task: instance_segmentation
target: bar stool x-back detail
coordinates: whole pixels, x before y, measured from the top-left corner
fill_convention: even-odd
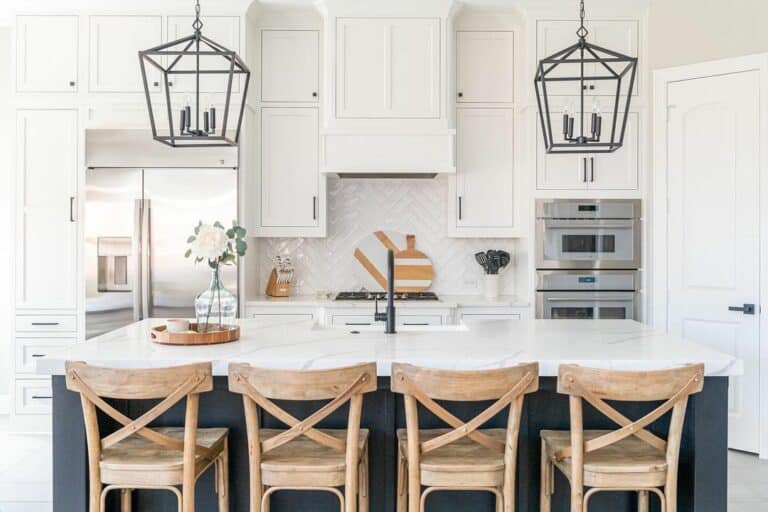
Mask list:
[[[515,511],[515,478],[518,438],[524,395],[538,390],[538,362],[513,367],[483,371],[450,371],[421,368],[405,364],[393,364],[391,386],[393,391],[404,395],[407,428],[398,430],[399,451],[397,501],[397,512],[413,512],[424,512],[428,495],[436,491],[486,491],[496,495],[496,511],[511,512]],[[434,400],[457,401],[496,401],[470,421],[464,422]],[[419,403],[453,429],[419,429],[418,408]],[[479,429],[486,423],[505,409],[509,409],[507,429]]]
[[[281,490],[320,490],[333,493],[339,500],[341,511],[356,512],[358,503],[361,512],[368,512],[368,430],[360,429],[363,395],[377,389],[376,363],[369,363],[349,367],[325,370],[294,371],[254,368],[247,364],[231,364],[229,368],[229,390],[243,395],[249,451],[250,491],[251,512],[269,512],[269,495]],[[280,407],[273,400],[298,401],[331,400],[302,421]],[[350,403],[346,429],[323,429],[316,426],[348,402]],[[257,406],[276,419],[288,426],[287,430],[260,428]],[[344,493],[338,490],[343,486]]]
[[[89,469],[89,512],[104,512],[106,496],[110,490],[121,489],[122,512],[131,512],[131,489],[159,489],[171,491],[177,498],[179,512],[195,512],[195,482],[213,464],[216,470],[215,481],[219,504],[219,512],[228,512],[228,430],[224,428],[197,428],[200,393],[213,390],[213,382],[210,362],[176,367],[136,370],[114,369],[96,367],[80,362],[66,362],[66,381],[67,389],[80,393],[85,422]],[[161,400],[154,407],[136,419],[131,419],[113,407],[104,399],[133,400]],[[183,427],[149,427],[151,423],[186,398],[185,422]],[[120,429],[102,438],[99,431],[98,409],[121,425]]]
[[[585,368],[574,365],[564,365],[559,368],[558,392],[569,395],[571,431],[541,430],[542,442],[540,512],[549,512],[551,508],[551,496],[554,492],[554,467],[562,472],[571,484],[571,512],[587,512],[590,497],[596,493],[606,491],[636,491],[638,495],[638,512],[649,512],[649,493],[655,493],[660,499],[662,512],[675,512],[677,508],[677,484],[679,453],[683,425],[689,396],[702,391],[704,382],[704,366],[700,364],[662,371],[632,372]],[[639,420],[632,421],[605,401],[664,402]],[[583,430],[583,399],[620,427],[616,430]],[[671,416],[666,440],[645,429],[671,411]]]

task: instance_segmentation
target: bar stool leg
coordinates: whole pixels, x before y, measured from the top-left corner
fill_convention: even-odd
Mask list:
[[[547,455],[546,443],[542,438],[541,447],[540,487],[540,512],[551,512],[551,496],[553,492],[553,481],[552,477],[551,464]]]
[[[229,481],[229,476],[228,443],[228,439],[225,439],[223,451],[217,465],[218,471],[217,470],[218,487],[217,485],[218,496],[219,512],[229,512],[229,495],[228,491]]]
[[[637,508],[638,512],[649,512],[649,492],[644,490],[640,490],[642,491],[638,491],[638,506]]]
[[[359,497],[359,512],[369,512],[369,448],[366,443],[361,461],[359,465],[358,493]]]
[[[407,512],[408,504],[408,497],[407,476],[408,470],[406,458],[398,446],[397,484],[397,505],[396,512]]]
[[[131,489],[121,489],[121,512],[132,512],[132,493]]]

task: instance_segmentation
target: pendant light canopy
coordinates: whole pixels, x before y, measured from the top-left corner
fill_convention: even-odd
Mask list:
[[[623,145],[632,93],[636,75],[637,59],[587,42],[588,31],[584,24],[585,13],[583,0],[580,3],[580,26],[576,33],[578,40],[575,44],[541,60],[538,65],[535,77],[535,88],[541,127],[547,153],[612,153]],[[556,118],[553,124],[551,96],[564,96],[576,98],[576,104],[566,105],[562,113],[555,114]],[[603,117],[598,101],[597,93],[609,96],[613,114],[603,124]],[[626,98],[622,105],[622,97]]]
[[[141,71],[153,137],[157,141],[173,147],[237,146],[239,139],[250,75],[250,71],[237,53],[213,41],[202,34],[203,23],[200,18],[200,3],[196,0],[192,35],[143,51],[139,52]],[[147,68],[154,69],[160,72],[164,104],[156,113],[153,107]],[[242,94],[238,105],[232,105],[232,93],[235,76],[245,75]],[[184,82],[187,90],[183,92],[171,92],[174,83]],[[158,130],[157,121],[160,116],[167,116],[167,128]],[[213,103],[214,99],[221,105],[223,98],[223,107],[219,113]],[[236,116],[236,124],[229,126],[231,120],[230,111]],[[223,90],[210,91],[211,83]],[[201,92],[201,82],[207,90]]]

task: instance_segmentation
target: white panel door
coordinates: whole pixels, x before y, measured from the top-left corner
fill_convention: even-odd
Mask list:
[[[668,224],[668,321],[670,331],[738,357],[745,364],[745,376],[731,379],[729,411],[729,447],[757,453],[759,432],[759,155],[759,72],[754,71],[677,82],[668,86],[668,130],[667,134],[669,203]],[[755,304],[755,314],[730,311],[728,307],[741,307],[745,304]]]
[[[510,31],[459,31],[456,36],[457,72],[457,102],[489,102],[512,103],[514,99],[514,33]]]
[[[588,183],[588,160],[586,155],[572,154],[547,154],[540,125],[537,112],[536,129],[537,156],[536,160],[537,172],[537,188],[541,190],[562,190],[585,189]],[[562,118],[562,113],[551,113],[553,123]]]
[[[30,15],[17,17],[16,50],[16,67],[17,91],[22,92],[77,92],[78,68],[78,17],[69,15]]]
[[[514,227],[514,113],[512,109],[485,109],[463,108],[457,110],[457,210],[457,227]]]
[[[107,15],[107,16],[90,16],[89,90],[93,92],[142,92],[143,88],[138,55],[139,51],[160,45],[162,41],[162,16],[153,16]],[[160,74],[149,66],[147,71],[150,90],[161,91]]]
[[[589,21],[588,26],[589,34],[587,40],[595,45],[633,57],[637,57],[639,41],[638,36],[638,22],[634,20],[605,20],[601,21]],[[616,90],[616,81],[597,80],[590,83],[588,93],[596,95],[614,95]],[[633,96],[637,95],[639,82],[636,74],[633,92]],[[626,92],[630,76],[627,74],[624,81],[627,85],[622,85],[622,91]],[[620,72],[621,68],[613,67],[615,71]],[[592,64],[593,68],[600,64]]]
[[[605,154],[597,154],[590,156],[589,165],[589,181],[588,185],[589,189],[610,190],[636,190],[638,186],[639,156],[638,145],[638,113],[630,113],[628,117],[623,146],[614,152]],[[613,114],[602,114],[603,119],[601,139],[607,142],[610,138],[610,132],[613,119]],[[621,126],[617,124],[616,131],[616,139],[620,132]]]
[[[76,203],[78,142],[77,138],[78,120],[76,110],[22,110],[17,113],[16,194],[17,207],[16,272],[16,306],[20,309],[75,309],[77,305],[77,244]]]
[[[440,20],[436,18],[347,18],[337,20],[337,69],[336,74],[337,118],[436,118],[440,116]]]
[[[319,93],[319,32],[315,30],[261,30],[261,96],[263,102],[317,102]]]
[[[240,52],[240,18],[235,16],[204,16],[203,35],[231,51]],[[194,20],[194,16],[168,16],[167,21],[167,41],[173,41],[193,34],[192,24]],[[201,92],[225,92],[229,79],[229,75],[201,75],[200,88]],[[189,75],[170,75],[171,91],[182,92],[194,92],[196,88],[194,77]],[[201,69],[207,69],[224,70],[228,69],[229,63],[224,57],[202,56],[200,60]],[[180,70],[194,70],[196,65],[194,57],[183,57],[174,68]],[[240,92],[240,82],[239,75],[235,74],[232,85],[233,92]],[[201,50],[210,52],[210,48],[202,44]]]
[[[319,196],[318,139],[319,135],[318,112],[316,108],[262,108],[261,212],[262,225],[268,227],[314,227],[318,225],[319,207]]]

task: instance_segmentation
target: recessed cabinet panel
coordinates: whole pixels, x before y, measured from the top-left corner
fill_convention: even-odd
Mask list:
[[[318,111],[314,108],[262,108],[261,211],[262,227],[318,227],[319,207],[318,132]]]
[[[22,92],[76,92],[78,76],[78,16],[31,15],[17,17],[16,48],[16,61],[17,91]]]
[[[457,68],[457,102],[489,102],[510,103],[514,102],[514,33],[507,31],[459,31],[456,36]]]
[[[512,109],[468,109],[457,109],[457,227],[514,227],[514,113]]]
[[[89,90],[95,92],[143,92],[143,87],[139,63],[138,52],[160,45],[162,41],[162,24],[160,16],[108,16],[90,16]],[[160,73],[148,66],[147,71],[150,90],[161,90]]]
[[[77,238],[76,209],[78,130],[77,112],[73,110],[24,110],[17,113],[17,187],[16,300],[16,308],[55,309],[74,309],[77,305]]]
[[[440,116],[440,20],[436,18],[346,18],[337,20],[337,99],[336,112],[338,118],[436,118]]]
[[[261,35],[262,52],[261,71],[261,94],[263,102],[317,102],[319,95],[319,32],[315,30],[262,30]]]
[[[633,57],[638,57],[638,22],[631,20],[622,20],[612,21],[591,21],[588,27],[590,35],[588,40],[601,47],[608,49]],[[590,89],[591,94],[602,95],[615,95],[616,85],[614,81],[598,81],[593,82],[594,89]],[[638,94],[639,81],[636,74],[634,85],[633,96]],[[622,90],[626,93],[630,76],[627,74],[625,79],[627,86],[623,86]],[[618,73],[622,68],[615,68]],[[600,64],[592,64],[597,67]]]
[[[569,20],[565,21],[538,21],[537,26],[537,61],[534,65],[539,66],[539,61],[573,45],[577,42],[576,30],[578,29],[578,22]],[[547,94],[558,95],[578,95],[578,90],[572,82],[546,82]],[[547,74],[547,78],[554,78],[572,76],[579,71],[575,65],[562,65]]]
[[[203,35],[231,51],[240,52],[240,18],[233,16],[204,16]],[[167,41],[173,41],[193,34],[192,24],[195,18],[191,16],[169,16],[167,20]],[[226,75],[201,75],[200,84],[200,92],[214,92],[225,93],[230,76]],[[169,75],[170,90],[178,92],[196,92],[196,86],[194,76],[186,75]],[[228,70],[228,61],[222,57],[202,56],[200,60],[200,69]],[[195,70],[196,63],[193,57],[185,56],[177,64],[175,69],[184,70]],[[240,92],[240,76],[235,73],[232,84],[232,92]],[[210,51],[209,47],[201,44],[201,50]]]

